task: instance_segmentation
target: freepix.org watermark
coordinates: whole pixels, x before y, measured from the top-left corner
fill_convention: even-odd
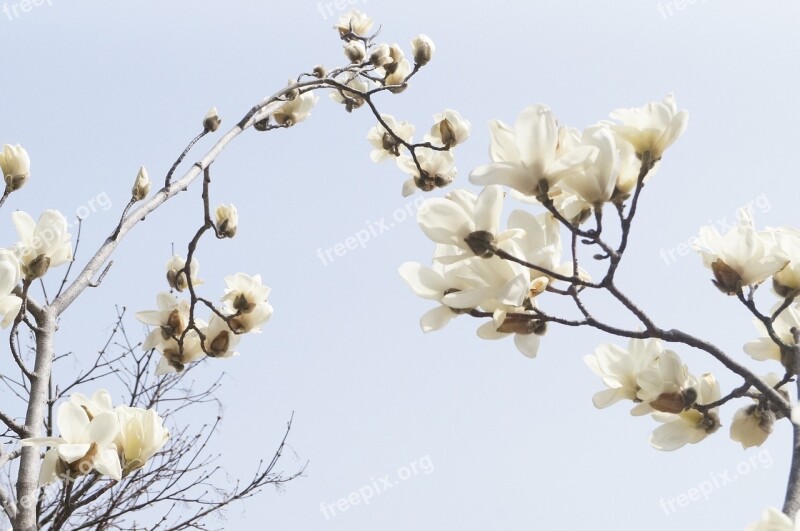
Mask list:
[[[708,224],[717,229],[720,234],[724,234],[735,227],[743,213],[749,211],[755,214],[768,212],[772,207],[765,193],[760,195],[737,209],[734,216],[730,218],[726,216],[715,220],[708,220]],[[698,235],[667,249],[663,248],[659,249],[659,255],[667,265],[671,265],[677,262],[678,258],[686,256],[692,252],[694,243],[704,246],[706,242]]]
[[[23,14],[30,12],[35,7],[39,7],[46,3],[47,5],[52,6],[52,0],[22,0],[12,3],[3,3],[1,10],[6,16],[11,22]]]
[[[317,3],[317,10],[325,21],[330,17],[334,16],[334,12],[340,12],[352,9],[352,6],[356,4],[365,4],[368,0],[335,0],[331,1],[321,1]]]
[[[391,216],[384,216],[375,221],[366,220],[364,228],[357,230],[356,232],[330,247],[316,249],[316,255],[325,267],[351,251],[366,248],[369,242],[395,227],[397,223],[401,223],[415,217],[416,212],[424,200],[424,196],[419,196],[391,212]]]
[[[331,503],[322,502],[319,508],[327,521],[355,506],[362,505],[368,505],[373,497],[393,488],[419,474],[431,474],[434,470],[434,464],[428,454],[399,468],[394,475],[387,474],[379,478],[372,477],[368,483]]]
[[[680,11],[684,10],[691,5],[701,2],[704,3],[708,0],[672,0],[664,2],[658,2],[657,9],[660,15],[666,20],[670,18]]]
[[[709,478],[700,482],[686,491],[668,499],[660,498],[658,505],[668,517],[691,503],[702,500],[707,500],[717,491],[757,470],[770,468],[775,463],[768,449],[763,450],[738,463],[733,470],[729,469],[721,472],[715,472],[709,473]]]

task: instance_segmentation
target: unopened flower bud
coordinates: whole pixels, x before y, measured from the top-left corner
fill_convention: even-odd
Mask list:
[[[390,49],[388,45],[384,43],[382,43],[375,48],[370,55],[369,59],[370,63],[376,67],[384,67],[393,61],[390,55]]]
[[[233,238],[237,232],[238,224],[238,213],[236,208],[233,204],[227,205],[224,204],[217,206],[215,213],[216,214],[217,228],[219,233],[222,237]]]
[[[412,40],[412,54],[416,65],[423,66],[428,63],[431,59],[435,50],[435,47],[433,42],[427,35],[421,34]]]
[[[316,77],[320,79],[321,79],[327,76],[327,71],[324,66],[320,65],[316,65],[312,71],[312,74]]]
[[[15,147],[7,144],[3,146],[3,151],[0,155],[0,169],[2,171],[7,188],[12,192],[18,190],[26,183],[30,173],[30,160],[27,152],[18,143]]]
[[[365,60],[366,54],[366,49],[364,44],[362,41],[354,40],[347,43],[344,47],[344,53],[350,62],[355,64],[360,63]]]
[[[216,107],[212,107],[208,112],[204,118],[203,125],[206,130],[210,132],[214,132],[220,127],[221,121]]]
[[[151,183],[149,176],[145,167],[141,166],[137,175],[132,191],[132,199],[135,201],[139,201],[145,198],[150,193]]]

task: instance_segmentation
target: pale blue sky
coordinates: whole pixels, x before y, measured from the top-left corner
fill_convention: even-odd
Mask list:
[[[406,207],[399,191],[404,177],[393,165],[372,165],[365,136],[374,121],[364,109],[349,116],[323,94],[310,119],[292,130],[242,135],[222,156],[214,167],[214,199],[237,204],[242,228],[234,241],[210,242],[198,253],[207,295],[219,296],[225,275],[238,271],[260,273],[271,288],[275,314],[262,335],[243,339],[240,358],[206,364],[202,371],[228,373],[219,398],[227,405],[216,448],[231,476],[245,476],[260,457],[270,457],[292,410],[296,417],[283,467],[290,471],[309,461],[306,475],[278,494],[270,490],[228,511],[225,529],[338,530],[541,529],[654,530],[742,529],[769,505],[781,505],[791,433],[784,421],[763,447],[745,452],[726,435],[736,405],[722,409],[723,429],[702,443],[673,453],[659,453],[646,442],[655,421],[630,417],[624,404],[598,412],[590,398],[602,385],[580,359],[609,338],[595,331],[550,328],[535,361],[518,354],[511,341],[485,342],[474,336],[478,321],[461,318],[436,334],[422,335],[417,320],[432,304],[414,297],[395,271],[404,260],[429,261],[431,246],[412,219],[396,220],[391,230],[324,266],[316,254]],[[796,140],[800,9],[796,2],[650,0],[474,3],[370,0],[356,3],[383,26],[382,37],[405,46],[417,33],[427,33],[437,44],[436,56],[404,94],[379,99],[381,109],[426,130],[433,114],[451,106],[473,122],[472,138],[457,151],[458,186],[468,186],[469,169],[488,160],[488,119],[512,121],[527,104],[546,103],[564,123],[583,128],[619,107],[637,106],[675,91],[679,107],[690,110],[689,130],[669,152],[645,195],[620,277],[622,286],[660,324],[702,335],[755,368],[740,349],[757,332],[738,304],[716,292],[696,255],[681,256],[677,248],[708,222],[730,222],[737,208],[753,200],[759,225],[797,224]],[[143,163],[158,182],[213,104],[219,108],[225,128],[299,72],[344,62],[331,17],[316,2],[174,1],[107,2],[51,0],[15,16],[0,12],[0,42],[4,51],[0,142],[24,144],[33,159],[31,181],[0,210],[0,246],[13,244],[10,211],[56,208],[67,214],[98,205],[86,220],[79,263],[103,240],[124,205],[138,167]],[[58,347],[92,356],[113,322],[115,303],[136,311],[153,307],[173,241],[184,249],[197,221],[199,188],[195,187],[141,224],[121,245],[102,289],[87,292],[64,319]],[[403,477],[415,461],[418,472],[370,501],[326,517],[320,508],[385,477]],[[669,515],[658,505],[707,481],[738,473],[747,473]],[[678,348],[694,374],[714,370],[726,390],[739,384],[703,353]],[[596,313],[631,324],[616,307],[598,303]],[[205,139],[188,158],[195,161],[212,142]],[[132,318],[128,329],[145,332]]]

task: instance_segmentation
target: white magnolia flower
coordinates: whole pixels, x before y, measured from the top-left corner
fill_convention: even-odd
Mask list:
[[[371,145],[375,148],[370,154],[371,160],[376,163],[396,157],[400,156],[400,149],[403,145],[379,123],[368,132],[367,138]],[[411,143],[415,129],[414,125],[404,121],[397,121],[393,116],[386,114],[381,114],[381,118],[386,124],[392,132],[406,142]]]
[[[373,25],[373,20],[364,13],[359,10],[354,10],[348,13],[340,15],[338,23],[334,28],[339,30],[340,36],[344,37],[351,33],[363,37],[367,36],[370,29]]]
[[[744,344],[744,351],[756,360],[762,361],[767,360],[775,360],[783,363],[780,347],[770,338],[766,328],[760,320],[754,319],[754,324],[762,337]],[[796,302],[782,311],[776,318],[773,324],[773,328],[776,334],[781,340],[785,344],[792,346],[796,344],[792,332],[792,328],[800,327],[800,302]],[[777,303],[771,310],[770,315],[776,311],[781,304]]]
[[[506,185],[526,195],[538,197],[546,193],[561,179],[575,173],[582,173],[588,159],[596,148],[588,146],[580,146],[569,149],[571,142],[566,141],[572,135],[566,127],[559,128],[555,117],[549,108],[543,105],[534,105],[523,110],[512,129],[501,121],[490,122],[491,136],[490,156],[493,162],[476,168],[470,175],[470,181],[477,185],[499,184]]]
[[[225,294],[221,299],[224,305],[226,315],[232,316],[230,323],[237,333],[259,332],[261,325],[269,320],[273,312],[273,308],[267,301],[271,289],[263,284],[260,275],[251,276],[244,273],[237,273],[224,278],[227,286]]]
[[[686,366],[675,351],[664,349],[660,340],[654,339],[648,343],[647,348],[652,349],[657,358],[656,362],[643,368],[637,375],[637,399],[642,401],[631,410],[632,415],[642,415],[656,411],[670,413],[679,413],[697,401],[698,391],[695,378],[691,376]]]
[[[779,296],[784,297],[800,290],[800,230],[790,227],[782,227],[777,229],[767,229],[775,236],[779,249],[789,258],[789,263],[773,277],[774,287]]]
[[[718,414],[718,407],[714,407],[705,415],[695,409],[688,409],[678,414],[664,413],[653,413],[653,418],[664,423],[654,430],[650,438],[651,445],[658,450],[667,451],[677,450],[687,444],[694,444],[701,441],[708,435],[716,431],[720,425]],[[697,389],[697,403],[704,404],[709,404],[719,400],[721,396],[718,381],[708,372],[693,387]]]
[[[420,34],[411,41],[412,49],[412,55],[416,65],[423,66],[431,60],[435,52],[435,46],[432,40],[426,34]]]
[[[448,148],[454,147],[464,142],[469,138],[471,126],[470,122],[462,117],[458,112],[452,109],[447,109],[442,113],[437,113],[433,115],[434,124],[431,129],[429,134],[425,135],[425,140],[436,146],[442,146]]]
[[[788,516],[777,509],[773,508],[769,508],[764,511],[761,520],[748,526],[745,531],[800,531],[800,517],[793,522]]]
[[[593,152],[583,172],[570,173],[562,181],[562,185],[593,206],[598,206],[610,200],[617,184],[620,166],[620,158],[615,138],[606,126],[596,125],[586,129],[582,138],[582,145],[596,148]]]
[[[155,372],[157,376],[178,372],[182,372],[188,364],[203,358],[205,356],[199,336],[196,330],[190,329],[183,337],[182,345],[179,343],[177,338],[170,338],[159,345],[157,349],[161,352],[162,356],[157,364]],[[204,330],[207,326],[206,322],[200,319],[195,319],[195,324],[200,330]]]
[[[37,446],[44,445],[52,447],[45,455],[40,472],[39,481],[41,487],[62,478],[70,480],[95,470],[116,480],[121,480],[122,470],[114,440],[119,432],[119,420],[114,412],[104,412],[92,417],[85,409],[74,402],[68,401],[61,404],[58,409],[56,421],[61,438],[48,437],[24,439],[20,442],[24,446]]]
[[[419,189],[426,192],[449,185],[454,179],[458,169],[454,165],[454,155],[448,151],[440,151],[424,148],[415,151],[419,167],[415,163],[412,157],[403,155],[396,158],[396,163],[401,170],[412,177],[403,184],[402,193],[405,198]]]
[[[730,431],[730,435],[731,439],[741,443],[743,448],[745,449],[763,444],[772,431],[775,418],[775,414],[768,410],[761,409],[755,404],[751,404],[736,411],[731,424]]]
[[[157,297],[158,310],[137,312],[136,318],[144,323],[155,327],[146,338],[142,346],[143,350],[156,349],[163,355],[156,369],[156,375],[182,371],[185,365],[201,358],[205,355],[202,349],[198,334],[194,329],[190,330],[184,335],[189,319],[189,312],[190,306],[188,300],[178,300],[172,294],[165,292],[160,292]],[[195,318],[195,325],[202,329],[208,325],[203,321]],[[183,336],[182,347],[177,340]]]
[[[412,67],[410,63],[407,59],[402,59],[393,64],[397,65],[384,78],[384,85],[390,88],[388,90],[393,93],[400,93],[407,87],[404,85],[406,78],[412,73]]]
[[[659,355],[664,351],[656,339],[631,339],[627,350],[613,344],[603,344],[597,347],[593,355],[588,355],[582,358],[592,371],[603,379],[603,383],[609,388],[598,392],[593,397],[593,404],[598,408],[604,408],[624,399],[640,402],[638,395],[640,389],[637,379],[639,375],[643,370],[656,367]]]
[[[190,305],[187,300],[179,300],[170,293],[162,292],[157,295],[157,304],[158,310],[137,312],[135,316],[140,322],[157,328],[152,331],[145,340],[142,347],[145,351],[155,348],[159,350],[163,349],[163,344],[171,338],[180,336],[186,328],[189,319]]]
[[[347,112],[351,112],[363,105],[364,99],[358,93],[349,91],[345,89],[340,89],[336,88],[330,94],[330,98],[335,102],[344,105]],[[339,82],[356,91],[363,93],[371,90],[368,81],[359,76],[352,77],[352,74],[348,74],[348,79],[339,79]]]
[[[188,286],[186,275],[183,270],[186,264],[185,259],[176,254],[169,259],[166,265],[167,272],[166,275],[170,287],[182,293]],[[193,256],[189,269],[191,281],[193,286],[203,285],[203,281],[197,276],[199,272],[199,263]]]
[[[122,468],[127,473],[144,466],[148,460],[160,450],[169,438],[169,432],[163,425],[163,420],[154,409],[145,409],[120,405],[115,411],[119,419],[119,432],[115,440],[122,462]]]
[[[240,336],[232,331],[226,322],[214,312],[207,327],[201,331],[205,336],[205,340],[202,345],[207,355],[217,358],[226,358],[239,355],[234,349],[240,340]]]
[[[31,280],[42,277],[50,268],[56,267],[72,260],[72,248],[68,231],[67,221],[61,213],[55,210],[46,210],[41,215],[38,222],[34,222],[33,218],[23,210],[12,213],[12,220],[16,228],[20,241],[14,246],[14,251],[19,259],[22,273],[26,280]]]
[[[309,91],[298,95],[285,103],[271,115],[277,123],[282,126],[290,127],[303,121],[311,114],[311,110],[319,99],[311,92]]]
[[[215,213],[217,228],[220,234],[228,238],[233,238],[237,232],[238,226],[238,212],[236,208],[233,204],[221,204],[215,208]]]
[[[515,345],[519,352],[530,358],[535,358],[538,352],[541,337],[546,331],[545,323],[536,320],[522,314],[514,313],[506,316],[498,327],[496,319],[485,323],[478,328],[477,333],[482,339],[493,340],[501,339],[513,334]]]
[[[715,278],[714,283],[723,293],[734,294],[744,286],[756,286],[783,268],[790,261],[778,246],[774,233],[755,231],[751,211],[739,210],[739,224],[724,235],[720,235],[714,226],[705,226],[700,230],[699,239],[693,243],[693,247],[701,255],[704,265],[713,271]]]
[[[132,197],[134,201],[139,201],[145,198],[149,194],[151,186],[151,182],[147,171],[145,167],[141,166],[138,172],[132,191]]]
[[[650,161],[655,162],[661,159],[664,151],[678,139],[685,130],[688,122],[688,112],[684,110],[678,111],[673,94],[669,94],[662,102],[652,102],[640,108],[619,109],[610,113],[610,117],[623,123],[610,126],[617,137],[632,144],[637,154],[641,159],[645,153],[650,152]]]
[[[8,327],[15,319],[20,310],[22,299],[12,293],[14,289],[19,283],[22,277],[19,261],[16,256],[12,251],[5,249],[0,249],[0,317],[2,317],[0,324],[3,328]]]
[[[422,230],[433,242],[455,246],[465,252],[464,257],[475,256],[489,257],[492,253],[490,247],[512,237],[520,235],[520,231],[515,230],[500,232],[499,228],[504,196],[501,186],[488,186],[476,197],[470,191],[458,190],[449,194],[444,198],[431,198],[422,203],[418,211],[417,220]]]
[[[7,187],[11,192],[20,189],[28,180],[30,173],[30,160],[27,151],[18,144],[15,146],[4,144],[2,153],[0,153],[0,167]]]

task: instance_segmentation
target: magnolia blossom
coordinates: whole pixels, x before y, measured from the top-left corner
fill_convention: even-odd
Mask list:
[[[431,129],[429,134],[424,137],[426,141],[438,146],[443,146],[448,149],[466,141],[470,134],[471,125],[469,121],[463,118],[457,111],[451,109],[447,109],[442,113],[437,113],[433,115],[434,124]]]
[[[187,364],[203,357],[204,353],[196,330],[192,329],[186,332],[189,319],[189,302],[185,300],[178,300],[172,294],[165,292],[160,292],[157,297],[158,310],[137,312],[136,318],[143,323],[155,327],[146,338],[142,346],[143,350],[155,349],[162,353],[162,357],[156,369],[156,374],[161,375],[169,373],[182,371]],[[207,324],[199,319],[195,319],[195,325],[202,330]],[[183,337],[182,345],[178,340]]]
[[[344,105],[348,113],[362,106],[364,102],[363,98],[355,92],[337,88],[330,94],[330,98],[335,102]],[[351,73],[346,80],[342,79],[340,82],[356,91],[363,93],[371,90],[368,81],[359,76],[352,77]]]
[[[776,229],[768,229],[768,232],[774,234],[778,246],[783,253],[787,255],[789,263],[782,269],[773,276],[774,289],[779,296],[784,297],[800,292],[800,230],[789,227],[783,227]]]
[[[282,126],[290,127],[303,121],[310,115],[311,110],[318,100],[318,99],[312,92],[308,91],[298,95],[286,102],[279,108],[272,115],[276,123]]]
[[[598,408],[604,408],[624,399],[636,402],[642,402],[638,395],[641,388],[637,381],[639,374],[646,369],[656,367],[659,355],[664,351],[657,339],[631,339],[627,350],[613,344],[604,344],[597,347],[592,355],[588,355],[582,358],[592,371],[603,379],[603,383],[609,388],[598,392],[593,397],[593,404]]]
[[[158,310],[137,312],[135,316],[141,322],[148,325],[157,327],[147,337],[142,346],[145,351],[155,348],[159,350],[163,349],[164,345],[170,338],[179,337],[188,325],[190,306],[188,300],[179,300],[170,293],[162,292],[157,295],[157,304]]]
[[[773,508],[769,508],[764,511],[761,520],[748,526],[745,531],[800,531],[800,518],[793,520],[777,509]]]
[[[233,238],[236,234],[238,227],[238,212],[236,208],[233,204],[221,204],[215,208],[215,213],[217,228],[221,235],[228,238]]]
[[[774,233],[755,231],[751,211],[739,210],[739,224],[724,235],[720,235],[714,226],[705,226],[700,230],[699,239],[693,243],[693,247],[701,255],[704,265],[712,270],[715,277],[714,283],[723,293],[734,294],[744,286],[753,286],[759,284],[786,266],[789,260],[778,246]]]
[[[381,114],[381,118],[395,135],[390,134],[384,126],[379,123],[368,132],[367,138],[371,145],[375,148],[370,154],[371,160],[376,163],[399,156],[402,144],[394,135],[400,138],[407,143],[411,143],[415,129],[414,125],[404,121],[397,121],[393,116],[386,114]]]
[[[535,319],[530,314],[526,315],[522,313],[516,314],[506,315],[499,327],[495,319],[485,323],[478,328],[477,335],[483,339],[492,340],[501,339],[513,334],[515,345],[519,352],[530,358],[535,358],[538,352],[541,337],[546,331],[545,323]]]
[[[391,73],[388,73],[384,78],[384,85],[387,86],[389,91],[393,93],[399,93],[406,89],[404,84],[406,79],[412,72],[412,67],[410,63],[407,59],[402,59],[394,63],[395,67],[391,69]]]
[[[176,290],[182,293],[188,286],[188,282],[184,270],[186,263],[185,259],[176,254],[169,259],[166,265],[167,272],[166,277],[171,288]],[[190,278],[193,286],[201,285],[204,282],[197,276],[199,271],[199,264],[194,256],[191,261],[189,270],[190,274]]]
[[[574,172],[567,175],[562,181],[562,185],[572,192],[578,195],[585,201],[594,206],[599,206],[611,199],[617,185],[620,166],[620,158],[614,137],[607,127],[599,125],[587,128],[583,135],[582,142],[583,146],[594,147],[587,166],[583,172]]]
[[[477,185],[499,184],[506,185],[526,195],[539,197],[546,195],[559,180],[573,174],[581,174],[585,166],[590,162],[589,158],[597,148],[590,146],[573,146],[571,131],[563,126],[559,128],[555,117],[549,108],[543,105],[534,105],[523,110],[512,129],[501,121],[490,122],[491,143],[490,152],[492,163],[477,167],[470,175],[470,181]]]
[[[775,360],[783,363],[780,347],[771,339],[765,326],[760,320],[754,319],[754,324],[762,337],[749,342],[744,345],[744,351],[756,360],[762,361],[767,360]],[[785,345],[796,345],[792,329],[800,327],[800,302],[796,302],[782,311],[773,322],[773,328],[776,334]],[[781,304],[779,303],[772,308],[770,314],[774,313]],[[791,360],[786,360],[787,369],[792,369]]]
[[[169,438],[169,432],[163,425],[163,420],[155,410],[132,407],[120,405],[115,410],[119,420],[119,432],[115,440],[122,463],[122,469],[127,473],[143,467],[150,458],[162,448]]]
[[[667,451],[677,450],[687,444],[694,444],[701,441],[708,435],[716,431],[720,425],[718,414],[718,407],[714,407],[706,415],[695,409],[687,409],[677,414],[667,413],[654,413],[653,418],[664,423],[654,430],[650,438],[651,445],[658,450]],[[706,373],[692,387],[697,390],[697,402],[701,404],[709,404],[721,399],[719,384],[711,373]]]
[[[680,413],[696,402],[698,395],[696,379],[690,374],[687,367],[682,361],[678,354],[671,350],[664,349],[660,340],[654,340],[648,345],[657,355],[657,362],[644,368],[637,376],[637,399],[642,401],[630,411],[634,415],[642,415],[656,411],[668,413]]]
[[[13,249],[19,259],[22,273],[25,279],[29,281],[41,277],[52,267],[56,267],[72,260],[72,248],[66,219],[60,212],[53,210],[46,210],[41,215],[38,222],[34,222],[33,218],[23,210],[12,213],[12,219],[20,239]]]
[[[138,172],[132,191],[132,199],[135,201],[139,201],[145,198],[149,194],[151,186],[151,182],[147,171],[145,167],[141,166]]]
[[[399,270],[402,277],[417,295],[426,299],[439,301],[440,305],[424,314],[419,322],[425,333],[445,326],[453,317],[476,309],[492,316],[492,320],[478,328],[478,336],[485,339],[499,339],[514,334],[517,347],[525,356],[534,357],[538,349],[539,341],[538,335],[544,332],[543,326],[528,311],[533,308],[529,270],[517,264],[494,257],[484,259],[476,257],[464,259],[451,264],[439,260],[451,256],[455,252],[449,245],[438,245],[432,269],[413,262],[404,263]]]
[[[231,316],[230,323],[236,333],[258,332],[261,325],[269,320],[273,312],[273,308],[267,301],[271,289],[263,284],[260,275],[251,276],[244,273],[237,273],[224,278],[227,286],[225,294],[221,299],[224,305],[226,315]]]
[[[629,142],[633,146],[638,157],[643,158],[645,153],[649,153],[649,160],[655,162],[661,159],[664,151],[676,141],[685,130],[688,122],[688,112],[684,110],[678,111],[673,93],[668,95],[662,102],[652,102],[640,108],[619,109],[610,113],[610,117],[623,123],[610,126],[619,139]]]
[[[373,25],[373,20],[364,13],[359,10],[354,10],[348,13],[340,15],[337,25],[333,28],[338,29],[340,36],[345,37],[351,34],[363,37],[367,36],[370,29]]]
[[[415,150],[417,164],[411,156],[402,155],[396,158],[396,163],[401,170],[412,177],[405,181],[402,188],[402,193],[404,197],[411,195],[418,189],[426,192],[449,185],[454,179],[458,169],[454,165],[454,155],[448,151],[440,151],[424,148]]]
[[[13,322],[20,310],[22,302],[22,299],[12,293],[14,289],[20,282],[22,275],[19,262],[16,256],[12,251],[5,249],[0,249],[0,317],[2,317],[0,324],[3,328],[7,327]]]
[[[488,186],[476,197],[470,191],[460,190],[447,194],[446,198],[431,198],[422,203],[418,211],[417,220],[423,232],[434,242],[447,245],[452,245],[466,252],[463,256],[480,256],[487,257],[492,255],[492,246],[510,237],[518,236],[521,231],[508,231],[500,232],[499,228],[504,196],[501,186]]]
[[[48,437],[24,439],[20,442],[24,446],[37,446],[44,445],[52,447],[45,455],[40,471],[39,484],[43,486],[62,478],[69,480],[81,475],[85,475],[93,470],[119,481],[122,476],[122,468],[114,441],[119,431],[119,419],[115,413],[106,411],[92,416],[86,409],[72,401],[61,403],[58,409],[56,421],[61,438]]]
[[[240,340],[240,335],[234,333],[226,322],[215,313],[211,317],[208,326],[202,331],[206,338],[202,345],[207,355],[217,358],[226,358],[239,355],[234,349]]]
[[[430,62],[435,51],[435,46],[432,40],[426,34],[420,34],[411,41],[412,49],[412,55],[416,65],[423,66]]]
[[[15,191],[21,188],[27,181],[30,174],[30,160],[27,151],[18,144],[15,146],[4,144],[2,153],[0,153],[0,166],[8,191]]]

